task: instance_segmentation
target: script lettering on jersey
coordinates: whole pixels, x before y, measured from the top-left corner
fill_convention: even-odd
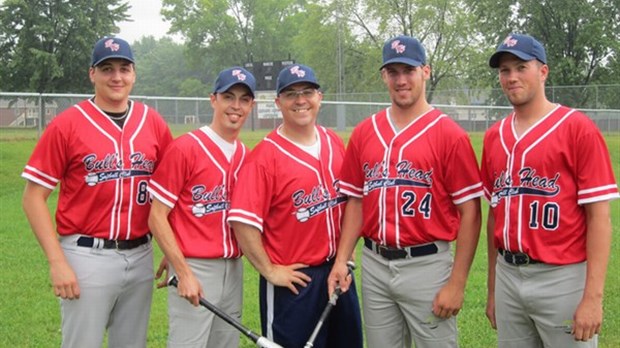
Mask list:
[[[431,188],[433,181],[432,177],[433,173],[433,169],[425,170],[415,168],[410,161],[404,160],[397,163],[395,167],[396,173],[396,177],[388,177],[387,171],[384,167],[383,162],[375,163],[372,167],[368,164],[364,164],[365,181],[363,194],[366,195],[370,192],[376,189],[395,187],[399,186]]]
[[[217,185],[211,190],[207,190],[206,185],[196,185],[191,188],[193,205],[192,206],[192,214],[197,217],[201,217],[205,215],[221,212],[227,210],[230,204],[227,198],[226,187],[223,185]]]
[[[306,194],[305,190],[302,189],[294,192],[292,198],[294,207],[299,207],[303,205],[305,206],[315,204],[327,200],[329,197],[329,193],[326,189],[321,186],[314,186],[310,192]]]
[[[104,171],[117,170],[123,167],[123,162],[116,152],[111,154],[107,154],[102,160],[97,160],[97,155],[93,154],[89,154],[83,158],[83,161],[86,171],[90,172],[99,171]]]
[[[364,163],[363,168],[364,174],[365,172],[365,177],[366,181],[378,178],[383,178],[387,176],[387,171],[384,165],[384,162],[378,162],[373,165],[367,164],[369,163]]]
[[[432,185],[432,179],[433,169],[426,171],[412,167],[412,163],[406,160],[403,160],[396,165],[397,175],[400,178],[407,179],[419,182],[429,187],[433,186]]]
[[[151,176],[155,166],[155,161],[147,158],[144,154],[140,152],[130,154],[129,158],[131,165],[129,169],[124,169],[124,162],[118,153],[108,153],[100,160],[96,154],[89,154],[85,156],[82,161],[87,174],[84,179],[88,186],[94,186],[100,183],[108,181],[141,176]]]
[[[131,170],[137,170],[146,171],[152,173],[155,167],[155,161],[147,158],[143,153],[139,152],[130,155]]]
[[[296,213],[297,221],[304,222],[317,215],[327,210],[345,202],[346,202],[347,198],[346,196],[338,194],[338,190],[335,191],[338,196],[331,198],[328,190],[318,184],[308,193],[304,190],[299,190],[293,193],[292,198],[294,207],[297,208]],[[334,188],[338,188],[338,181],[333,183]]]
[[[556,173],[553,177],[548,177],[536,175],[536,170],[529,167],[525,167],[518,171],[519,184],[515,185],[512,176],[504,171],[500,172],[494,181],[492,198],[491,199],[491,205],[494,207],[499,204],[499,200],[503,198],[521,195],[548,196],[556,196],[561,189],[557,183],[560,177],[560,173]]]

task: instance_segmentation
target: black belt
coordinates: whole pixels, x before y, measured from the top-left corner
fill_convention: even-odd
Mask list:
[[[83,236],[78,238],[77,245],[83,247],[108,249],[112,249],[127,250],[135,248],[139,246],[147,243],[151,238],[151,234],[149,233],[137,239],[129,240],[110,240],[98,238],[88,237]]]
[[[426,244],[418,246],[414,246],[402,248],[394,248],[378,244],[368,238],[364,238],[364,243],[365,247],[388,260],[403,259],[409,257],[415,257],[429,255],[438,253],[438,246],[434,243]]]
[[[502,249],[497,250],[499,253],[507,263],[518,266],[530,264],[537,264],[542,262],[531,258],[529,255],[519,252],[515,253]]]

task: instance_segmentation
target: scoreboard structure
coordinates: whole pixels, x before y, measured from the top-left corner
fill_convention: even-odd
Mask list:
[[[253,74],[256,79],[257,85],[257,91],[276,91],[276,84],[277,76],[283,67],[294,64],[295,60],[279,60],[276,61],[248,62],[244,64],[244,67]]]

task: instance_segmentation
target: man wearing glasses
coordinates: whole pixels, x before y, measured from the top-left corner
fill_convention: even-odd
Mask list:
[[[271,133],[255,147],[241,171],[233,195],[228,221],[232,226],[243,253],[260,273],[260,304],[263,335],[285,347],[302,347],[311,335],[328,300],[327,279],[336,251],[346,199],[337,189],[338,178],[344,154],[344,142],[332,131],[316,124],[322,97],[313,69],[303,65],[293,65],[284,68],[278,75],[276,104],[283,114],[283,124]],[[361,321],[358,298],[354,290],[341,297],[314,343],[314,347],[362,347]]]

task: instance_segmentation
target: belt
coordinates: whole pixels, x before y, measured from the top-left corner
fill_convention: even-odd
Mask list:
[[[542,262],[531,258],[530,256],[524,253],[519,252],[515,253],[502,249],[498,249],[499,253],[507,263],[518,266],[530,264],[537,264]]]
[[[78,238],[77,242],[77,246],[93,248],[110,249],[127,250],[135,248],[141,245],[145,244],[151,240],[151,234],[149,233],[137,239],[129,240],[109,240],[100,238],[96,238],[83,236]]]
[[[401,248],[394,248],[378,244],[368,238],[364,238],[364,243],[365,247],[388,260],[392,260],[408,258],[429,255],[437,253],[439,249],[435,243],[431,243],[418,246],[414,246]]]

